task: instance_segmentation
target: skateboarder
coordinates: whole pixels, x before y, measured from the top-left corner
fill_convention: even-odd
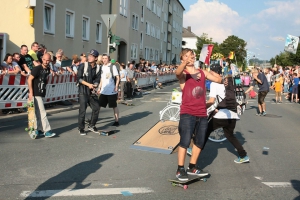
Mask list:
[[[79,135],[86,135],[84,130],[85,126],[85,117],[87,106],[89,104],[92,110],[91,119],[87,121],[89,121],[88,129],[95,133],[99,133],[95,125],[98,120],[99,110],[99,102],[97,94],[95,89],[99,86],[100,80],[101,79],[100,66],[96,64],[99,55],[98,51],[92,49],[89,53],[88,58],[88,62],[81,63],[78,68],[77,77],[78,82],[79,98],[79,103],[80,105],[79,110],[78,123]]]
[[[214,82],[220,83],[223,79],[214,76],[210,73],[202,70],[196,69],[194,65],[195,59],[195,53],[190,49],[187,48],[182,50],[180,55],[181,63],[175,72],[180,84],[182,91],[182,103],[180,109],[180,115],[179,128],[180,139],[178,151],[178,168],[175,176],[181,181],[189,180],[187,174],[193,175],[204,176],[208,175],[208,172],[201,169],[196,165],[197,160],[204,145],[208,121],[207,121],[206,98],[206,91],[205,84],[206,78]],[[192,151],[192,155],[190,161],[189,166],[186,171],[184,167],[186,153],[191,141],[193,134],[194,145]]]
[[[36,132],[35,130],[37,136],[44,134],[46,138],[47,137],[51,137],[55,136],[55,133],[52,133],[50,125],[47,116],[42,98],[43,97],[45,97],[46,93],[47,78],[50,73],[50,69],[49,64],[51,61],[51,56],[47,53],[45,53],[42,58],[42,65],[39,65],[33,68],[29,77],[28,78],[29,97],[28,100],[30,101],[34,100],[35,113],[37,121],[36,127],[35,128]]]
[[[236,125],[236,121],[240,119],[239,118],[237,112],[237,103],[235,98],[235,94],[232,76],[228,76],[226,86],[223,84],[211,83],[210,90],[210,97],[207,103],[207,108],[214,104],[218,96],[223,99],[219,104],[217,108],[216,113],[210,121],[209,120],[207,134],[205,142],[206,143],[208,139],[210,133],[218,128],[223,128],[225,136],[228,140],[237,150],[239,157],[233,161],[236,163],[242,163],[249,162],[249,158],[246,152],[238,140],[234,135],[234,130]],[[222,68],[219,64],[215,64],[210,67],[210,69],[215,76],[221,77],[222,72]]]
[[[99,89],[98,92],[100,94],[99,98],[100,104],[100,106],[104,108],[108,106],[113,109],[114,113],[115,121],[112,125],[113,126],[119,126],[119,110],[117,106],[118,92],[120,78],[119,73],[115,65],[110,63],[110,56],[107,54],[103,54],[102,57],[103,64],[101,70],[101,74],[102,76]]]

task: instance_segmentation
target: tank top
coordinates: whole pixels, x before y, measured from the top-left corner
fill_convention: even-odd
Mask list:
[[[199,117],[207,117],[206,100],[205,73],[201,70],[199,70],[201,74],[201,78],[199,80],[195,80],[186,70],[183,71],[187,74],[186,75],[185,85],[182,91],[182,101],[180,109],[180,114],[187,114]]]

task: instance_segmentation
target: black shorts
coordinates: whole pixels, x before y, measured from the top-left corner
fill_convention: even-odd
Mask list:
[[[107,106],[108,103],[109,108],[113,108],[117,107],[117,101],[118,97],[117,94],[109,95],[100,94],[99,99],[99,103],[100,107],[102,107],[106,108]]]
[[[268,92],[269,91],[260,91],[262,92],[258,92],[258,104],[263,104],[264,102],[264,100]]]

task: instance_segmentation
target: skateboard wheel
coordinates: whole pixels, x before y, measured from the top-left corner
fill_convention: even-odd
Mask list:
[[[208,180],[205,178],[203,178],[203,181],[206,182]]]
[[[184,190],[188,189],[188,185],[184,185],[183,188]]]
[[[174,183],[170,183],[173,185],[171,186],[176,186],[176,184]]]

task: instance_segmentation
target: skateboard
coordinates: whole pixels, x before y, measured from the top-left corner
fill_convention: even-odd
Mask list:
[[[116,128],[115,126],[108,126],[110,127],[106,127],[102,129],[98,130],[99,131],[99,135],[108,136],[113,133],[115,132]]]
[[[30,101],[32,102],[28,102],[27,106],[26,104],[28,115],[28,127],[24,129],[26,130],[24,131],[27,131],[31,139],[36,139],[35,129],[36,125],[36,118],[35,114],[34,101]]]
[[[119,102],[122,104],[129,106],[134,106],[134,104],[129,102]]]
[[[168,179],[169,183],[170,181],[173,187],[174,186],[181,187],[186,190],[187,188],[188,190],[188,183],[198,180],[198,181],[202,181],[206,182],[207,180],[207,178],[200,177],[195,175],[188,175],[188,178],[190,178],[186,181],[181,181],[177,179]]]

